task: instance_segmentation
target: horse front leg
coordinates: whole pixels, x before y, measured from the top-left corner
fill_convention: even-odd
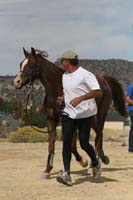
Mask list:
[[[47,119],[48,135],[49,136],[48,143],[48,155],[46,168],[44,172],[45,174],[45,178],[49,178],[50,177],[50,173],[53,167],[54,153],[55,149],[56,133],[56,123],[54,119]]]
[[[72,143],[72,147],[71,151],[75,157],[77,162],[79,162],[80,165],[85,168],[86,167],[88,166],[88,160],[83,158],[82,157],[78,152],[77,149],[77,129],[74,134]]]

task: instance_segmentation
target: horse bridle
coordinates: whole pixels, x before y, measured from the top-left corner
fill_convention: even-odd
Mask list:
[[[21,74],[19,75],[22,75],[26,77],[27,79],[26,83],[23,84],[26,85],[26,88],[29,84],[31,86],[32,85],[34,80],[32,80],[34,76],[35,77],[37,78],[40,72],[39,71],[39,64],[37,63],[33,65],[32,68],[34,68],[30,71],[31,72],[27,74],[22,70],[20,69],[19,73]]]

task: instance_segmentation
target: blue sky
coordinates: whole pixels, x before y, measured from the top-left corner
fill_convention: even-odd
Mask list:
[[[95,58],[99,59],[118,58],[133,60],[133,28],[131,27],[133,23],[133,0],[66,0],[0,0],[0,75],[12,74],[16,74],[19,68],[19,64],[23,57],[22,47],[29,49],[31,46],[46,50],[48,52],[50,60],[54,61],[66,50],[74,50],[78,53],[80,58]]]

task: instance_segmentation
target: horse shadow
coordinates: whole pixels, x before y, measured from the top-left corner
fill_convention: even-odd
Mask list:
[[[72,171],[72,174],[79,175],[77,176],[82,176],[82,178],[77,179],[74,183],[74,185],[77,185],[85,182],[98,183],[113,182],[118,182],[120,181],[115,179],[109,178],[102,176],[98,179],[94,179],[91,175],[92,174],[88,172],[88,169],[84,169],[82,170],[76,171]],[[102,172],[113,172],[122,171],[131,170],[129,169],[133,170],[133,167],[128,167],[118,168],[112,167],[114,168],[102,168]]]
[[[127,167],[119,168],[115,167],[117,168],[102,168],[102,171],[105,172],[111,172],[122,171],[131,170],[129,169],[133,170],[133,167]]]
[[[87,182],[101,184],[99,183],[112,182],[119,182],[119,181],[115,179],[109,178],[103,176],[99,177],[101,178],[95,179],[91,176],[87,176],[87,177],[77,179],[73,184],[73,185],[77,185]]]

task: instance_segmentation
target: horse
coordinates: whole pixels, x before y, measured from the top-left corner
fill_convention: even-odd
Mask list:
[[[56,101],[58,96],[62,96],[63,94],[62,77],[64,70],[60,68],[54,63],[53,63],[46,58],[48,56],[46,52],[39,50],[35,49],[31,46],[31,52],[29,52],[23,47],[23,51],[25,58],[20,64],[20,70],[14,79],[14,85],[17,89],[21,89],[25,85],[30,84],[32,85],[35,80],[39,79],[45,88],[46,94],[44,101],[45,113],[46,113],[47,125],[49,136],[48,155],[46,168],[44,172],[48,178],[53,167],[53,161],[55,148],[56,134],[56,127],[59,121],[60,117],[61,110],[63,109],[64,105],[60,107],[58,106]],[[102,97],[96,99],[97,106],[98,108],[98,112],[96,116],[94,116],[91,124],[91,128],[95,131],[96,135],[95,140],[95,149],[96,153],[101,159],[104,164],[109,164],[109,157],[104,154],[103,145],[103,131],[105,120],[111,104],[113,100],[114,109],[118,112],[123,116],[126,117],[127,115],[125,104],[125,97],[123,89],[121,85],[115,78],[108,76],[99,76],[95,75],[100,85],[102,92]],[[72,145],[72,152],[79,163],[84,167],[86,167],[88,163],[78,152],[76,142],[77,134],[75,132]]]

